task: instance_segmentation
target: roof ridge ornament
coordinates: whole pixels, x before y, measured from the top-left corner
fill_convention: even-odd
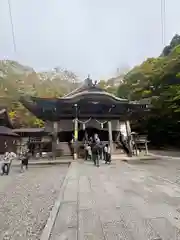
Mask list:
[[[97,81],[96,79],[93,85],[95,87],[97,85]]]
[[[92,78],[91,80],[89,73],[88,76],[84,81],[84,85],[87,87],[92,87],[93,85],[93,83]]]
[[[96,79],[93,83],[93,81],[90,77],[90,74],[88,74],[88,76],[84,81],[84,85],[87,87],[96,87],[97,83],[98,83]]]

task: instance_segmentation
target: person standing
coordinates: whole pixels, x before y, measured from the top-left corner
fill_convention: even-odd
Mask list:
[[[108,157],[107,152],[108,144],[106,144],[104,148],[104,158],[106,164],[107,162]]]
[[[98,152],[97,145],[94,140],[91,144],[92,155],[92,159],[94,163],[95,166],[98,166]]]
[[[99,137],[97,133],[95,134],[94,135],[94,139],[97,144],[101,144],[99,143],[101,142]]]
[[[6,151],[3,157],[2,171],[2,175],[6,175],[4,174],[8,175],[9,174],[10,166],[10,158],[8,150],[7,153]]]
[[[87,150],[88,144],[86,143],[85,142],[84,146],[85,160],[89,159],[88,158],[88,148]]]
[[[95,134],[94,135],[94,140],[96,144],[97,150],[97,156],[98,166],[99,164],[99,160],[101,159],[102,161],[102,146],[101,141],[97,133]]]
[[[4,174],[8,175],[9,173],[12,161],[17,157],[15,153],[14,152],[9,150],[10,151],[8,151],[4,154],[2,168],[2,172],[3,176]]]
[[[109,163],[110,165],[111,161],[111,152],[110,147],[107,143],[104,148],[105,160],[105,164]]]
[[[88,159],[91,160],[92,158],[92,152],[91,147],[88,143],[87,148],[87,159],[86,160],[88,160]]]
[[[28,170],[29,156],[29,151],[27,150],[22,154],[21,159],[21,170],[22,172],[25,166],[26,170]]]

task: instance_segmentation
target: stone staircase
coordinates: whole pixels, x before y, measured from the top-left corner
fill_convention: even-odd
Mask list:
[[[62,156],[71,156],[71,152],[69,148],[69,146],[67,142],[60,142],[58,145],[58,149],[62,151]],[[113,146],[114,152],[113,150],[113,155],[115,155],[124,154],[124,153],[123,149],[117,149],[116,146],[117,146],[114,142]],[[78,145],[82,144],[83,143],[79,142]]]
[[[62,156],[71,156],[71,152],[69,146],[67,142],[60,142],[58,145],[58,149],[62,151]]]
[[[124,150],[121,148],[117,148],[117,146],[114,142],[113,147],[113,155],[125,154]]]

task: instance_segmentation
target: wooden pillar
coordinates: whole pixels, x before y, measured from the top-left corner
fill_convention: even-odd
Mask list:
[[[77,160],[78,158],[78,105],[76,104],[74,104],[75,109],[75,113],[74,126],[74,160]]]
[[[108,121],[108,131],[109,137],[109,141],[111,152],[112,155],[114,151],[113,147],[113,143],[112,130],[112,125],[111,121]]]
[[[75,118],[74,123],[74,160],[77,160],[78,158],[78,118]]]
[[[53,122],[53,128],[52,143],[52,150],[53,158],[56,159],[57,144],[58,134],[58,122]]]
[[[131,158],[133,151],[132,150],[132,146],[131,131],[130,122],[128,121],[125,122],[127,137],[127,139],[129,151],[129,155]]]
[[[145,150],[147,156],[149,154],[148,149],[148,141],[146,139],[145,144]]]
[[[115,130],[119,133],[116,135],[116,141],[120,141],[119,140],[121,132],[121,125],[120,120],[118,120],[117,125],[117,129]]]

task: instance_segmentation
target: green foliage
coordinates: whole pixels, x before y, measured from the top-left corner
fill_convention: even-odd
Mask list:
[[[156,144],[163,143],[180,144],[180,58],[180,35],[175,35],[169,45],[164,48],[162,54],[156,58],[149,58],[140,65],[135,67],[126,74],[121,74],[118,76],[107,81],[102,80],[99,82],[99,86],[109,92],[116,95],[121,98],[126,98],[131,100],[150,99],[156,111],[153,111],[153,115],[138,123],[135,124],[138,129],[143,131],[147,129],[150,140]],[[19,97],[24,94],[42,97],[60,97],[78,87],[79,83],[76,76],[71,72],[66,70],[62,71],[61,69],[57,68],[50,72],[37,73],[32,69],[21,65],[13,61],[0,61],[0,95],[1,99],[0,104],[8,107],[11,119],[15,127],[27,126],[36,127],[43,127],[44,123],[35,117],[18,102]]]
[[[45,72],[37,73],[32,69],[28,67],[20,65],[20,64],[14,61],[0,61],[0,105],[8,108],[10,117],[13,123],[14,127],[43,127],[44,125],[43,121],[39,120],[34,116],[21,104],[18,101],[20,96],[25,94],[26,95],[51,98],[56,97],[60,97],[79,86],[79,83],[76,75],[69,71],[57,69],[49,72]]]
[[[169,45],[164,48],[162,53],[161,56],[168,56],[174,49],[175,48],[179,45],[180,45],[180,37],[177,33],[172,39]]]
[[[176,35],[168,46],[164,48],[163,52],[160,57],[156,58],[152,58],[148,59],[140,65],[133,68],[124,78],[124,82],[119,87],[117,92],[119,97],[124,97],[128,98],[132,100],[139,100],[143,98],[150,98],[154,107],[156,108],[157,112],[153,117],[146,122],[148,129],[152,139],[157,137],[160,131],[163,136],[165,137],[160,140],[162,141],[168,138],[172,140],[173,135],[173,141],[177,140],[177,136],[180,137],[179,131],[180,129],[179,123],[180,111],[180,36]]]

